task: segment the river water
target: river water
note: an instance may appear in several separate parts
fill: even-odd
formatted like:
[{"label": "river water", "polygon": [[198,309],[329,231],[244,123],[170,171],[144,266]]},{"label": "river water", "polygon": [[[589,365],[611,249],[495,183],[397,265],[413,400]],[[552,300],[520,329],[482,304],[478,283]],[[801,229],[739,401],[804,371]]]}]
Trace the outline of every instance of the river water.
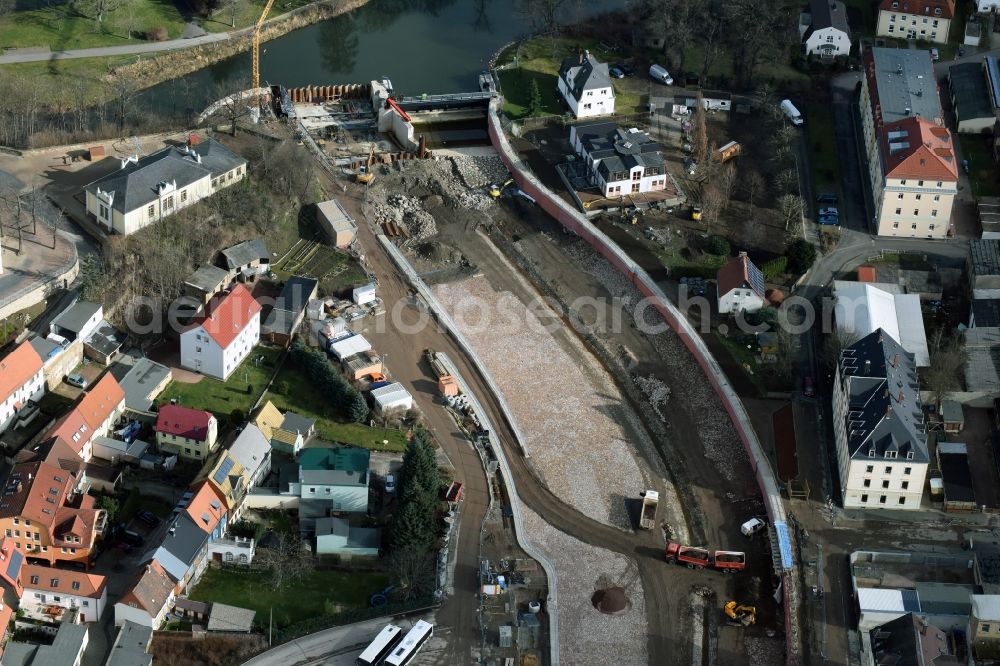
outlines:
[{"label": "river water", "polygon": [[[391,78],[396,90],[407,95],[444,93],[477,90],[479,73],[486,67],[489,57],[505,44],[536,31],[532,17],[520,8],[524,0],[374,0],[356,11],[293,32],[261,45],[261,83],[281,84],[289,87],[367,82],[385,75]],[[250,77],[250,55],[246,52],[173,81],[150,88],[143,97],[167,114],[198,110]],[[595,14],[623,7],[627,0],[569,0],[561,18],[564,23],[572,23]],[[280,11],[281,0],[277,1],[275,11]]]}]

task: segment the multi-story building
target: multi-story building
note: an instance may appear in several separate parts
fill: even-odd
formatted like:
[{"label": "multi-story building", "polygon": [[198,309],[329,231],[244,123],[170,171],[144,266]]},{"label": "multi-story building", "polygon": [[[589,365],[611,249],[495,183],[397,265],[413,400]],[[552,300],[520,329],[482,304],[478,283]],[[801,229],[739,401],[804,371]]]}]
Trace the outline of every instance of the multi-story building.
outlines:
[{"label": "multi-story building", "polygon": [[160,406],[155,428],[157,444],[163,452],[174,453],[183,458],[201,461],[207,459],[217,446],[217,420],[210,412],[169,404]]},{"label": "multi-story building", "polygon": [[121,160],[121,169],[91,183],[84,188],[87,213],[93,217],[102,228],[121,234],[130,234],[243,179],[246,172],[246,161],[215,140],[210,139],[192,147],[179,148],[169,147],[141,159],[134,157]]},{"label": "multi-story building", "polygon": [[928,52],[903,49],[873,48],[864,53],[865,72],[860,99],[863,136],[875,213],[873,224],[878,235],[929,238],[945,238],[951,229],[950,218],[958,183],[958,163],[950,131],[945,127],[934,70]]},{"label": "multi-story building", "polygon": [[915,366],[912,356],[896,341],[880,328],[841,351],[835,378],[832,399],[834,431],[844,508],[869,508],[911,510],[919,510],[929,461]]},{"label": "multi-story building", "polygon": [[573,125],[570,129],[570,142],[577,154],[585,161],[589,171],[591,183],[601,190],[603,197],[626,197],[631,194],[662,191],[668,188],[667,174],[660,147],[649,135],[636,128],[622,130],[615,122],[597,121]]},{"label": "multi-story building", "polygon": [[93,441],[95,437],[104,436],[109,433],[125,409],[125,393],[110,372],[105,372],[98,382],[83,394],[71,410],[57,421],[48,433],[48,437],[55,437],[64,440],[80,457],[85,462],[89,462],[93,454]]},{"label": "multi-story building", "polygon": [[262,483],[271,470],[271,443],[256,425],[250,423],[245,426],[229,449],[230,454],[244,469],[247,488],[252,488]]},{"label": "multi-story building", "polygon": [[181,365],[186,368],[225,381],[235,371],[260,339],[260,305],[243,284],[236,284],[230,291],[212,299],[203,312],[180,336]]},{"label": "multi-story building", "polygon": [[60,619],[66,610],[75,609],[77,613],[76,618],[81,623],[99,621],[103,614],[107,601],[107,582],[104,576],[68,569],[62,569],[32,564],[25,564],[21,571],[23,590],[20,602],[21,609],[30,614],[50,621]]},{"label": "multi-story building", "polygon": [[313,532],[315,528],[315,519],[332,514],[367,512],[369,499],[369,472],[370,452],[365,449],[339,446],[331,448],[310,448],[303,451],[298,465],[291,466],[282,474],[287,478],[282,482],[281,493],[299,496],[299,526],[301,532]]},{"label": "multi-story building", "polygon": [[248,473],[228,449],[223,449],[213,463],[207,463],[195,481],[199,482],[207,480],[225,506],[230,522],[238,520],[241,513],[244,499],[248,490],[247,481]]},{"label": "multi-story building", "polygon": [[877,35],[912,40],[925,40],[943,44],[947,43],[952,20],[955,15],[955,0],[882,0],[879,7]]},{"label": "multi-story building", "polygon": [[31,400],[38,400],[45,393],[45,381],[42,360],[30,342],[25,340],[0,360],[0,433],[11,425],[19,411]]},{"label": "multi-story building", "polygon": [[615,114],[615,95],[609,72],[608,64],[600,62],[588,52],[582,51],[578,55],[565,59],[561,65],[557,85],[558,90],[575,118],[586,118]]}]

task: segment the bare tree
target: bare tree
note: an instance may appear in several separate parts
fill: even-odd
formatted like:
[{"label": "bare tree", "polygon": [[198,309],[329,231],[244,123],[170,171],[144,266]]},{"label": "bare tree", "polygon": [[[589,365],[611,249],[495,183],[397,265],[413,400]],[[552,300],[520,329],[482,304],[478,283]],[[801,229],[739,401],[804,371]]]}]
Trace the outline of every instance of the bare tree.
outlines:
[{"label": "bare tree", "polygon": [[700,41],[703,51],[701,75],[703,80],[707,77],[714,62],[726,49],[724,38],[726,34],[723,10],[719,3],[709,0],[699,13],[701,22]]},{"label": "bare tree", "polygon": [[388,560],[388,567],[397,582],[397,587],[401,592],[406,600],[422,597],[432,593],[435,588],[435,569],[433,551],[409,550],[393,551]]},{"label": "bare tree", "polygon": [[732,198],[737,178],[737,171],[734,164],[728,163],[721,166],[716,177],[716,181],[724,199],[723,210],[727,210]]},{"label": "bare tree", "polygon": [[705,187],[702,199],[702,218],[706,224],[706,230],[710,231],[714,223],[717,222],[722,211],[726,201],[724,193],[712,182]]},{"label": "bare tree", "polygon": [[763,198],[766,194],[767,183],[763,176],[755,169],[751,168],[747,173],[744,179],[744,187],[747,195],[749,207],[748,216],[752,221],[754,210],[754,206],[758,196]]},{"label": "bare tree", "polygon": [[791,169],[785,169],[774,176],[774,190],[782,195],[790,194],[796,191],[798,186],[798,179],[795,170]]},{"label": "bare tree", "polygon": [[694,124],[694,146],[696,159],[698,163],[703,165],[707,164],[709,153],[708,140],[707,117],[705,109],[703,94],[699,91],[697,95]]},{"label": "bare tree", "polygon": [[280,590],[312,572],[315,567],[315,562],[307,546],[299,536],[285,531],[275,532],[274,544],[269,548],[259,548],[254,563],[270,573],[270,583],[273,589]]},{"label": "bare tree", "polygon": [[100,31],[103,27],[103,21],[107,15],[119,9],[123,5],[123,0],[75,0],[71,3],[74,10],[84,16],[90,16],[94,18],[95,22],[95,31]]},{"label": "bare tree", "polygon": [[519,5],[520,12],[527,17],[537,31],[553,35],[558,32],[560,14],[564,7],[568,4],[568,0],[520,0]]},{"label": "bare tree", "polygon": [[114,108],[117,126],[120,133],[124,136],[125,129],[128,123],[128,118],[131,111],[131,105],[134,98],[140,90],[140,86],[133,76],[120,69],[108,77],[108,91],[114,101]]},{"label": "bare tree", "polygon": [[781,214],[784,220],[784,227],[787,232],[790,225],[793,220],[800,219],[804,211],[804,202],[801,197],[791,194],[784,194],[779,198],[778,207]]},{"label": "bare tree", "polygon": [[941,343],[941,336],[939,332],[930,356],[930,364],[928,368],[922,371],[920,375],[926,387],[932,394],[937,405],[951,393],[961,388],[961,374],[964,370],[967,359],[966,350],[957,338],[953,338],[945,342]]},{"label": "bare tree", "polygon": [[252,107],[256,104],[256,94],[244,94],[253,87],[251,81],[247,78],[242,77],[235,83],[235,91],[233,84],[220,84],[216,86],[215,91],[216,99],[222,99],[222,104],[219,113],[229,126],[231,135],[235,137],[239,122],[244,118],[250,115]]}]

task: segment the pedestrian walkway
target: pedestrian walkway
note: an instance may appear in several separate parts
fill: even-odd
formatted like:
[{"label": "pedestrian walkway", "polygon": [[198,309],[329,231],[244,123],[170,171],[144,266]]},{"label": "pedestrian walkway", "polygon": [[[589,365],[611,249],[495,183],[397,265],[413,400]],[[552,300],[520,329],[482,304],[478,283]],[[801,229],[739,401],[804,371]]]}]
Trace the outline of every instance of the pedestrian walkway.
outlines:
[{"label": "pedestrian walkway", "polygon": [[188,39],[178,39],[160,42],[149,42],[136,43],[119,46],[101,47],[63,51],[54,51],[34,49],[13,49],[17,52],[0,56],[0,64],[10,64],[96,57],[104,57],[150,53],[184,49],[211,43],[228,40],[231,33],[225,32],[205,35]]}]

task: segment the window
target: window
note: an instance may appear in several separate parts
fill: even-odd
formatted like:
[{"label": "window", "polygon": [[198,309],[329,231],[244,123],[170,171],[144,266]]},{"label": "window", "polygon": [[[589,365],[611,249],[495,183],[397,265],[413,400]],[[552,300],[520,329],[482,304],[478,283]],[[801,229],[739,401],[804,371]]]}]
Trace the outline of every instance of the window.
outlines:
[{"label": "window", "polygon": [[152,218],[155,214],[155,206],[154,204],[150,204],[147,209],[147,216]]},{"label": "window", "polygon": [[89,601],[87,600],[83,600],[82,602],[82,606],[85,607],[89,607]]},{"label": "window", "polygon": [[911,474],[912,468],[910,467],[905,467],[903,471],[904,476],[905,475],[907,475]]},{"label": "window", "polygon": [[187,201],[187,191],[183,189],[180,193],[180,199],[181,203],[183,203]]},{"label": "window", "polygon": [[[924,186],[924,182],[923,180],[919,180],[918,182],[918,186],[922,187]],[[917,198],[919,199],[919,194]]]},{"label": "window", "polygon": [[898,222],[894,222],[892,226],[893,229],[898,229],[899,227],[899,222],[897,221]]},{"label": "window", "polygon": [[874,468],[873,467],[872,465],[868,465],[867,467],[866,465],[866,473],[872,473]]},{"label": "window", "polygon": [[314,487],[310,487],[309,490],[310,493],[313,494],[316,492],[316,488]]},{"label": "window", "polygon": [[36,575],[31,575],[30,580],[31,584],[38,584],[39,582],[39,577]]},{"label": "window", "polygon": [[991,625],[989,624],[982,624],[981,627],[981,632],[984,633],[989,633],[990,631]]},{"label": "window", "polygon": [[936,225],[934,224],[930,224],[929,227],[929,231],[933,231],[934,230]]},{"label": "window", "polygon": [[934,195],[933,201],[938,202],[940,201],[940,195]]},{"label": "window", "polygon": [[901,489],[906,490],[908,489],[909,482],[907,481],[902,481],[901,484]]},{"label": "window", "polygon": [[921,200],[921,194],[916,194],[915,197],[916,200]]},{"label": "window", "polygon": [[20,523],[19,519],[14,517],[13,522],[15,525],[19,525]]},{"label": "window", "polygon": [[884,489],[888,489],[889,487],[889,481],[887,480],[883,480],[882,483],[882,488]]},{"label": "window", "polygon": [[202,352],[202,348],[200,347],[196,347],[196,353],[200,353]]},{"label": "window", "polygon": [[890,466],[886,466],[885,469],[884,473],[887,474],[891,474],[892,470],[892,467]]},{"label": "window", "polygon": [[904,197],[904,193],[899,193],[897,196],[898,199],[902,200]]},{"label": "window", "polygon": [[20,532],[19,530],[15,530],[14,532],[14,536],[16,537],[20,537]]},{"label": "window", "polygon": [[868,495],[866,494],[862,494],[860,500],[863,503],[867,503],[868,501]]},{"label": "window", "polygon": [[232,552],[226,552],[224,555],[224,560],[227,562],[232,562],[234,558]]},{"label": "window", "polygon": [[583,105],[584,110],[589,110],[592,108],[592,104],[588,103],[587,103]]},{"label": "window", "polygon": [[895,214],[898,215],[902,214],[901,213],[901,208],[896,208],[895,210]]},{"label": "window", "polygon": [[913,215],[916,216],[920,215],[919,214],[919,209],[914,209],[913,211]]},{"label": "window", "polygon": [[50,587],[54,587],[52,588],[58,587],[59,583],[59,579],[57,578],[52,578],[50,583]]},{"label": "window", "polygon": [[902,179],[900,182],[901,185],[904,186],[906,185],[906,179]]},{"label": "window", "polygon": [[917,224],[916,223],[912,223],[911,226],[911,230],[916,230],[917,226]]},{"label": "window", "polygon": [[898,498],[898,504],[900,505],[904,505],[906,501],[906,499],[905,497],[902,497]]},{"label": "window", "polygon": [[6,529],[5,530],[5,534],[7,537],[11,537],[12,535],[12,530],[8,528]]},{"label": "window", "polygon": [[864,479],[863,482],[863,487],[868,488],[870,487],[871,481],[870,479]]},{"label": "window", "polygon": [[185,448],[185,453],[188,455],[192,454],[191,453],[191,449],[189,448]]},{"label": "window", "polygon": [[879,501],[880,504],[885,504],[887,499],[888,498],[884,495],[881,495]]},{"label": "window", "polygon": [[73,590],[79,590],[80,588],[80,583],[77,581],[73,581],[71,586]]}]

